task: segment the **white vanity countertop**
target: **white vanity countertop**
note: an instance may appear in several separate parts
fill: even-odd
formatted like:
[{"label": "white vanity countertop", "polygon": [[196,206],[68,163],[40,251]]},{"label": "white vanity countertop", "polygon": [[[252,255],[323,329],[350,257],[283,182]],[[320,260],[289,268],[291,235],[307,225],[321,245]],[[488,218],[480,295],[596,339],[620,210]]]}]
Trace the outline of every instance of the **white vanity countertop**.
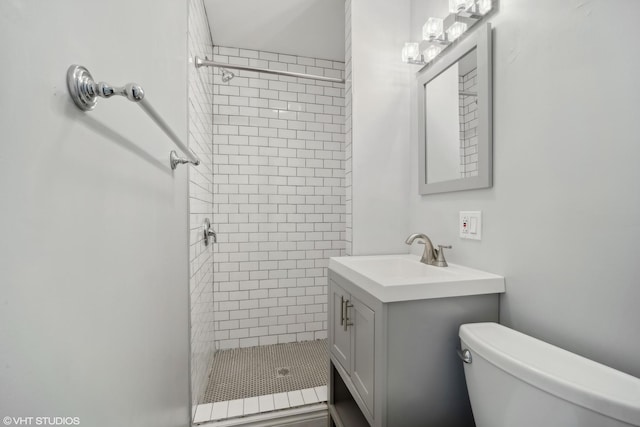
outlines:
[{"label": "white vanity countertop", "polygon": [[329,261],[329,269],[355,284],[382,302],[392,302],[439,298],[473,295],[500,293],[505,293],[505,284],[504,277],[490,273],[450,263],[448,267],[437,267],[420,263],[420,257],[413,255],[380,255],[373,256],[332,257]]}]

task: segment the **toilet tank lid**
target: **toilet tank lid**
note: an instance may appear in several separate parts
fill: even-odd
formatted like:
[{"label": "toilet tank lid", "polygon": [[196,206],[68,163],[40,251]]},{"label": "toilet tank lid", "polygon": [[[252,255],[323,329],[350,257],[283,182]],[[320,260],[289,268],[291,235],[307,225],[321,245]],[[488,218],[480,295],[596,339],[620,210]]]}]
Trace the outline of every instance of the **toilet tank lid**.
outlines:
[{"label": "toilet tank lid", "polygon": [[610,417],[640,427],[640,379],[503,326],[495,323],[462,324],[458,334],[474,357],[481,357],[498,368],[538,388],[563,399]]}]

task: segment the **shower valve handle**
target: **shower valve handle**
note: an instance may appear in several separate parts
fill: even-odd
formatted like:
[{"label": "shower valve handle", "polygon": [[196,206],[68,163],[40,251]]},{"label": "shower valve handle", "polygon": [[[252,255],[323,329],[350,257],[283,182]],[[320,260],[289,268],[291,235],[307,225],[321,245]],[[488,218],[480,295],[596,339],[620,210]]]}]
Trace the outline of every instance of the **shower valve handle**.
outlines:
[{"label": "shower valve handle", "polygon": [[203,225],[203,237],[205,245],[208,245],[210,237],[213,241],[213,243],[217,243],[217,234],[213,228],[212,227],[210,222],[208,218],[205,218]]}]

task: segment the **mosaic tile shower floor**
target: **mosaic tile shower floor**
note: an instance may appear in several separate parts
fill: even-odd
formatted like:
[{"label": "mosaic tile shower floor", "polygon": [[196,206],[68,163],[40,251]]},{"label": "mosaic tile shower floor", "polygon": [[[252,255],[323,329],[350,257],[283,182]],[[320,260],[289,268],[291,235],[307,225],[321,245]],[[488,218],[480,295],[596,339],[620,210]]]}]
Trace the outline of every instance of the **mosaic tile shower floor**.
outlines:
[{"label": "mosaic tile shower floor", "polygon": [[211,403],[286,392],[311,388],[327,385],[328,375],[328,348],[327,340],[316,340],[297,343],[290,343],[225,350],[221,350],[215,353],[206,390],[200,403]]}]

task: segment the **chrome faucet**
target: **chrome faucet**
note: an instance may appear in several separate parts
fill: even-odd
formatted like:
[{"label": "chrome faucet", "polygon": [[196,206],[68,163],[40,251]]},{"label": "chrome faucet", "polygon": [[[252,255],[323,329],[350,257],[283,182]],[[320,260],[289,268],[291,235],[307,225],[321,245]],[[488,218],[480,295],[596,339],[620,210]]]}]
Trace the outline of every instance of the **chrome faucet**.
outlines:
[{"label": "chrome faucet", "polygon": [[448,265],[444,256],[444,249],[451,249],[451,246],[438,245],[438,249],[435,249],[429,237],[424,234],[412,234],[407,238],[405,242],[407,245],[411,245],[417,239],[419,244],[424,244],[425,248],[420,261],[425,264],[441,267],[447,267]]}]

